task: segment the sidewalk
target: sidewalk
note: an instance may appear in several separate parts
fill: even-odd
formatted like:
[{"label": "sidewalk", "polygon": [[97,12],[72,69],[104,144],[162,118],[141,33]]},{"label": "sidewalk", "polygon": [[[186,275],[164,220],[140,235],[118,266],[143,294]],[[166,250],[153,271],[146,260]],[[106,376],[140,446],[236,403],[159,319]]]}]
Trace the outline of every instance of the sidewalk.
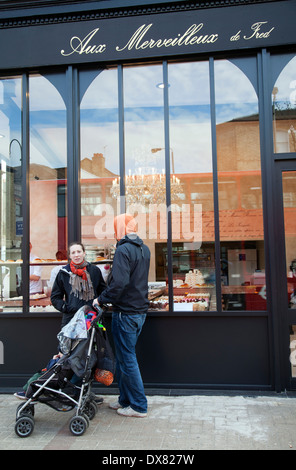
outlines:
[{"label": "sidewalk", "polygon": [[83,436],[75,437],[69,432],[69,420],[75,412],[59,413],[40,403],[35,406],[35,427],[32,435],[27,438],[19,438],[14,431],[16,408],[21,402],[12,395],[0,395],[0,450],[100,450],[104,451],[127,450],[181,451],[206,450],[296,450],[296,395],[290,397],[285,394],[271,394],[259,396],[245,394],[231,395],[212,394],[208,392],[190,396],[148,396],[149,412],[147,418],[127,418],[119,416],[116,412],[108,408],[108,403],[118,398],[111,395],[105,395],[104,402]]}]

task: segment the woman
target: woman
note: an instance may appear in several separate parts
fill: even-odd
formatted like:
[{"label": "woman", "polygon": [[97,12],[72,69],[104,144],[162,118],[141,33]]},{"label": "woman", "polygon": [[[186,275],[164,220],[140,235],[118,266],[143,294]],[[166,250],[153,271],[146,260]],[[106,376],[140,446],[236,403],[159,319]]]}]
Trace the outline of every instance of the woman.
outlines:
[{"label": "woman", "polygon": [[51,299],[52,305],[58,310],[63,313],[62,323],[61,327],[65,326],[82,306],[87,305],[91,307],[94,299],[99,296],[106,287],[100,269],[96,266],[89,263],[85,260],[85,249],[83,244],[76,242],[70,244],[68,252],[70,263],[63,267],[58,273],[52,288]]}]

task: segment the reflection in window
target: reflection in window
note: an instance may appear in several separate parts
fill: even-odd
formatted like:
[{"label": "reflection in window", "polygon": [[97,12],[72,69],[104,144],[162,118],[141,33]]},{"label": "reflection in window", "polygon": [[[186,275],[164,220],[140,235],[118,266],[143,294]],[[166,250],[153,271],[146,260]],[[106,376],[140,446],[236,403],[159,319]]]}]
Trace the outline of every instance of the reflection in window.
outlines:
[{"label": "reflection in window", "polygon": [[274,149],[275,153],[283,153],[296,152],[296,57],[294,57],[286,66],[279,76],[276,82],[272,92],[273,127],[274,143]]},{"label": "reflection in window", "polygon": [[215,267],[214,228],[213,182],[211,136],[210,100],[209,79],[209,62],[193,62],[191,63],[169,64],[169,93],[170,141],[174,154],[174,165],[171,169],[180,182],[179,198],[174,201],[172,216],[173,238],[173,274],[174,296],[174,310],[184,310],[195,311],[216,310]]},{"label": "reflection in window", "polygon": [[54,309],[49,304],[50,287],[53,283],[51,273],[56,263],[65,264],[67,257],[67,223],[66,200],[67,177],[66,120],[66,107],[61,95],[55,85],[55,76],[32,75],[29,79],[30,98],[30,164],[29,168],[30,200],[30,310],[34,311],[38,309]]},{"label": "reflection in window", "polygon": [[292,378],[296,378],[296,325],[292,325],[290,328],[290,356],[291,372],[291,376]]},{"label": "reflection in window", "polygon": [[[119,151],[118,122],[117,69],[103,70],[93,78],[93,72],[80,72],[81,90],[87,89],[85,93],[81,93],[80,118],[81,128],[80,132],[81,148],[80,176],[81,180],[81,219],[82,241],[85,245],[87,258],[89,262],[101,261],[105,258],[110,258],[114,250],[114,237],[113,220],[117,213],[117,205],[111,194],[112,183],[114,179],[119,177]],[[109,266],[100,265],[103,275],[107,274]]]},{"label": "reflection in window", "polygon": [[22,152],[21,129],[21,89],[22,81],[20,77],[6,79],[0,80],[0,228],[1,248],[0,263],[0,294],[1,308],[5,311],[22,311],[21,282],[21,246],[23,231],[22,197],[21,190],[21,164]]},{"label": "reflection in window", "polygon": [[[159,85],[162,81],[162,66],[127,67],[123,69],[124,89],[125,147],[125,199],[127,212],[135,215],[138,223],[140,237],[145,241],[151,252],[151,259],[149,275],[150,290],[162,292],[162,297],[158,296],[153,305],[161,309],[167,307],[168,303],[167,277],[166,273],[167,265],[167,257],[162,253],[158,253],[158,246],[163,243],[166,248],[167,236],[166,185],[165,178],[164,133],[163,89]],[[170,157],[173,161],[173,152],[170,148]],[[179,184],[174,181],[175,187]]]},{"label": "reflection in window", "polygon": [[284,214],[285,245],[287,274],[287,287],[289,307],[295,310],[296,306],[296,235],[295,237],[296,229],[296,171],[284,171],[282,174],[283,202]]},{"label": "reflection in window", "polygon": [[265,267],[261,175],[258,109],[257,95],[247,77],[234,65],[228,61],[223,60],[215,62],[215,86],[217,123],[216,128],[217,144],[218,189],[222,293],[222,306],[224,310],[262,310],[266,308]]}]

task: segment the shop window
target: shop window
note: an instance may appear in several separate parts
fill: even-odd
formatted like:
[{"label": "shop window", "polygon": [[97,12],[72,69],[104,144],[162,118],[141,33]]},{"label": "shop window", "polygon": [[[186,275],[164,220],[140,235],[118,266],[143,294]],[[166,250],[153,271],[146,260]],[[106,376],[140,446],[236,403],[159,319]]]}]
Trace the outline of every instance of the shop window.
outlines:
[{"label": "shop window", "polygon": [[22,175],[21,166],[22,152],[21,129],[21,91],[22,81],[20,77],[11,78],[0,80],[0,229],[1,249],[0,260],[0,311],[22,311],[21,268],[22,264],[21,255],[21,250],[23,230],[23,223],[21,185]]},{"label": "shop window", "polygon": [[86,257],[89,262],[97,263],[106,279],[111,265],[103,261],[112,258],[115,244],[113,222],[118,210],[116,201],[111,194],[112,182],[119,177],[118,90],[117,69],[110,69],[102,71],[80,71],[80,133],[81,155],[80,168],[81,190],[81,237],[86,249]]},{"label": "shop window", "polygon": [[172,205],[172,237],[173,241],[172,254],[173,278],[173,305],[175,311],[201,311],[216,310],[215,254],[212,153],[209,76],[209,65],[207,61],[169,64],[168,78],[169,82],[169,117],[170,143],[174,159],[171,168],[172,175],[180,184]]},{"label": "shop window", "polygon": [[287,276],[287,296],[288,306],[294,310],[296,307],[296,239],[295,235],[296,231],[296,226],[295,222],[296,218],[296,171],[283,171],[282,176],[283,202],[284,214],[285,245]]},{"label": "shop window", "polygon": [[60,92],[55,85],[57,75],[44,76],[38,75],[33,75],[29,77],[30,140],[29,185],[30,210],[30,311],[49,310],[54,310],[50,303],[49,295],[54,281],[54,275],[61,266],[67,262],[67,212],[66,207],[67,179],[66,115],[65,104]]},{"label": "shop window", "polygon": [[285,67],[279,76],[272,91],[273,128],[274,146],[274,153],[285,153],[296,152],[296,56]]},{"label": "shop window", "polygon": [[291,377],[295,379],[296,377],[296,325],[292,325],[290,328],[290,355],[291,373]]},{"label": "shop window", "polygon": [[266,310],[265,266],[263,220],[261,172],[258,108],[258,101],[256,92],[246,76],[230,61],[220,60],[215,62],[216,133],[217,141],[218,193],[222,292],[222,309],[227,310]]},{"label": "shop window", "polygon": [[[124,97],[125,159],[125,204],[127,212],[134,215],[138,223],[138,233],[150,250],[151,254],[149,277],[149,295],[152,299],[151,306],[160,309],[168,309],[168,289],[167,258],[164,253],[158,250],[158,243],[167,246],[167,220],[165,166],[164,131],[163,71],[160,65],[152,66],[126,67],[123,70]],[[175,159],[173,149],[169,149],[171,164]],[[115,196],[117,189],[117,181],[112,191]],[[161,293],[157,298],[157,302],[152,298]]]}]

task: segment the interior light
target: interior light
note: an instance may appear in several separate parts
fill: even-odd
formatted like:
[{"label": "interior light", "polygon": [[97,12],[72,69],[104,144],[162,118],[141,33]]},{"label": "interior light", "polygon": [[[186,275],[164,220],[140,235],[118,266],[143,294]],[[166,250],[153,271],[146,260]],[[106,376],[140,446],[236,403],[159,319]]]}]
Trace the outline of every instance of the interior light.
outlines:
[{"label": "interior light", "polygon": [[[155,86],[160,89],[164,89],[165,88],[165,84],[163,83],[159,83]],[[170,84],[168,84],[168,87],[170,87]]]}]

